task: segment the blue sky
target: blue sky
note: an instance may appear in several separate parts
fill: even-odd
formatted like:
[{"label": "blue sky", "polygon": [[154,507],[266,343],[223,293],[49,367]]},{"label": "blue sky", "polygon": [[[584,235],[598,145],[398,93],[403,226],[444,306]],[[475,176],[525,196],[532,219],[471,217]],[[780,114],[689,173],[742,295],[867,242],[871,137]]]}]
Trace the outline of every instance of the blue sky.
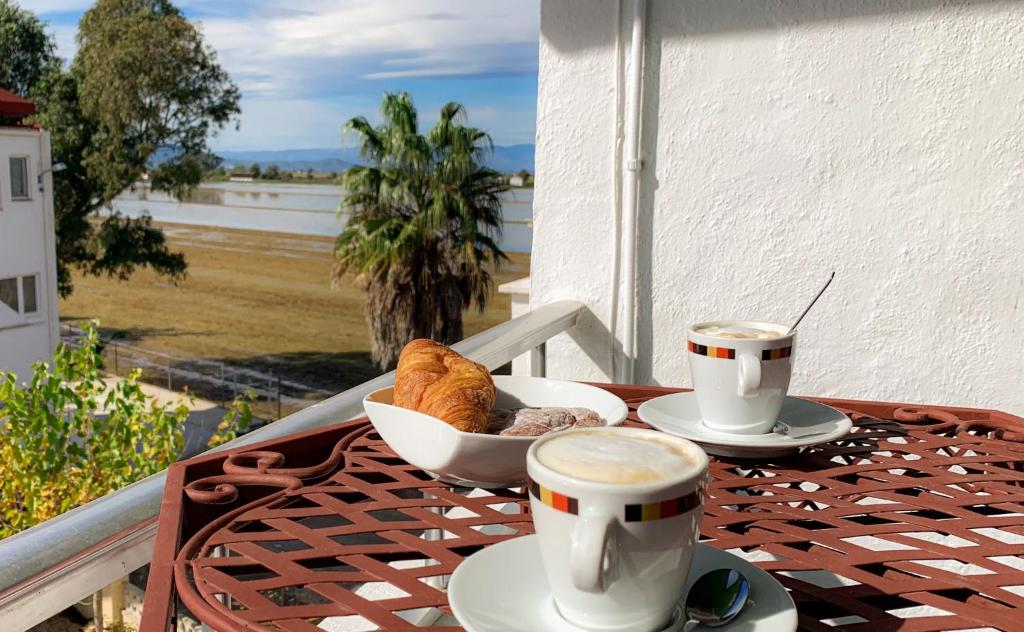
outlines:
[{"label": "blue sky", "polygon": [[[489,130],[497,144],[533,143],[536,111],[539,14],[539,0],[182,0],[177,3],[200,27],[243,94],[240,130],[226,129],[210,143],[218,150],[307,148],[339,146],[341,124],[355,114],[375,119],[381,93],[405,89],[414,95],[424,124],[435,118],[442,104],[453,99],[467,106],[472,124]],[[63,58],[73,57],[78,19],[93,3],[89,0],[21,0],[23,6],[47,21]]]}]

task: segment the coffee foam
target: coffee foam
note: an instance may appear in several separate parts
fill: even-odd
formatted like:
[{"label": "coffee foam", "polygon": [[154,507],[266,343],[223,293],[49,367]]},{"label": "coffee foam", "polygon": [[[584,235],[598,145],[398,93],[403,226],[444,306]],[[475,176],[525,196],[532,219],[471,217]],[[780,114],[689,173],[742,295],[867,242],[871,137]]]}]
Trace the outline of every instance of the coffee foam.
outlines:
[{"label": "coffee foam", "polygon": [[746,325],[708,325],[694,329],[698,333],[714,337],[730,339],[771,339],[781,337],[784,333],[776,329],[770,329]]},{"label": "coffee foam", "polygon": [[590,431],[559,436],[546,441],[537,449],[536,457],[544,465],[564,475],[596,482],[626,484],[646,483],[674,479],[695,469],[699,462],[696,456],[674,442],[641,435],[630,436],[625,433],[610,431]]}]

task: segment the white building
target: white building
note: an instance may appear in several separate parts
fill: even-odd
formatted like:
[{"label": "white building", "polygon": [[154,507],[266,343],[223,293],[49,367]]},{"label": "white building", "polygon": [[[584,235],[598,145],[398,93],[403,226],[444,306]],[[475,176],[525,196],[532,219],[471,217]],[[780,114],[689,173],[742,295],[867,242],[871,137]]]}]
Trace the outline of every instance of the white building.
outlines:
[{"label": "white building", "polygon": [[[574,298],[590,306],[589,322],[579,332],[548,343],[549,376],[689,386],[684,344],[687,323],[739,317],[790,323],[833,269],[837,279],[800,328],[793,394],[990,407],[1024,414],[1024,80],[1024,6],[1019,3],[862,0],[835,2],[692,0],[684,2],[542,0],[531,306]],[[632,198],[631,174],[636,172],[638,194]]]},{"label": "white building", "polygon": [[30,363],[49,358],[59,338],[55,252],[55,230],[52,198],[50,137],[48,133],[35,127],[19,125],[20,120],[34,112],[33,104],[0,89],[0,124],[0,141],[0,371],[15,371],[20,382],[30,378]]}]

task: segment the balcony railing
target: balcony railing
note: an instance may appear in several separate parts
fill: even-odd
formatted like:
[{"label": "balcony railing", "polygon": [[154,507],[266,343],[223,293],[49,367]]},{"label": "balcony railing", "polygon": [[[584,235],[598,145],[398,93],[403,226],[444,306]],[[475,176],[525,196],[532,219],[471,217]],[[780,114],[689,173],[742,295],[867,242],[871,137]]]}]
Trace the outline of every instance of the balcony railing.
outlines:
[{"label": "balcony railing", "polygon": [[[0,542],[0,620],[5,631],[26,629],[48,618],[147,563],[151,556],[166,473],[160,473],[105,496]],[[480,333],[453,346],[456,350],[493,370],[526,353],[531,353],[531,374],[544,375],[545,343],[549,338],[575,327],[585,307],[576,301],[563,301],[547,305]],[[395,374],[391,372],[343,392],[217,448],[223,450],[324,426],[362,415],[362,399],[368,393],[393,384]]]}]

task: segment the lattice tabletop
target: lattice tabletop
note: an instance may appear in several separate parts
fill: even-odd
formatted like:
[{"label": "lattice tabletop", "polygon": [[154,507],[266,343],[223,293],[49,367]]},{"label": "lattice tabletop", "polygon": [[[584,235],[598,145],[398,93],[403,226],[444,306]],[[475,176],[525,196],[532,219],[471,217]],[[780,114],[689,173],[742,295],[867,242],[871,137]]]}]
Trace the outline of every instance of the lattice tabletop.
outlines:
[{"label": "lattice tabletop", "polygon": [[[743,556],[773,573],[791,591],[803,630],[1024,630],[1024,419],[993,411],[820,399],[849,413],[855,430],[846,438],[791,457],[755,461],[715,458],[702,532],[704,541]],[[457,631],[444,591],[445,580],[465,556],[496,542],[533,531],[522,489],[475,491],[449,488],[395,457],[364,419],[249,447],[244,453],[204,455],[170,468],[144,607],[143,631],[174,629],[176,616],[187,614],[218,630],[407,630],[417,625]],[[628,402],[631,425],[640,425],[634,409],[645,400],[675,389],[605,385]]]}]

